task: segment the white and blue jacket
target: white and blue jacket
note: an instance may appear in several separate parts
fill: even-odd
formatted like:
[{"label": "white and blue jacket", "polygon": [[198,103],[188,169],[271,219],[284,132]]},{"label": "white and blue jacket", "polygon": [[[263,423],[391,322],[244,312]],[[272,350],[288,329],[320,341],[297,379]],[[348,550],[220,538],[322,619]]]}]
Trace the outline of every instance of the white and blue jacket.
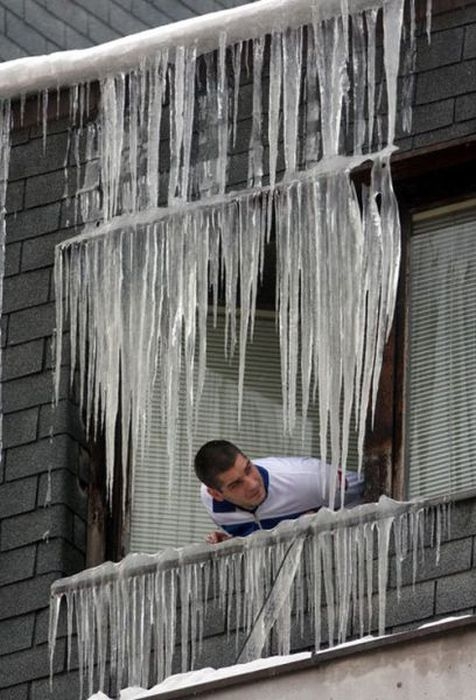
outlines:
[{"label": "white and blue jacket", "polygon": [[[201,499],[213,521],[232,536],[246,536],[259,529],[271,529],[283,520],[294,519],[306,513],[317,510],[328,503],[327,495],[329,486],[330,467],[316,458],[304,457],[267,457],[253,460],[261,475],[267,495],[263,502],[250,512],[226,500],[217,502],[208,492],[206,486],[201,485]],[[352,506],[362,501],[363,479],[359,479],[355,472],[346,472],[345,506]],[[341,500],[336,493],[336,503]]]}]

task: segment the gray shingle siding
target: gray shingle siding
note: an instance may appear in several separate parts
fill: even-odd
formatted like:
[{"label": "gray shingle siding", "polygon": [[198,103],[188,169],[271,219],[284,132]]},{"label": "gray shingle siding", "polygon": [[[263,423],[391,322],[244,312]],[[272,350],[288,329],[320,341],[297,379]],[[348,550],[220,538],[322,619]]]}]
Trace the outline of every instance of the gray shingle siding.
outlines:
[{"label": "gray shingle siding", "polygon": [[[5,282],[5,315],[2,320],[4,351],[5,456],[0,466],[0,700],[39,700],[77,697],[78,678],[74,663],[71,675],[63,674],[65,620],[60,621],[60,642],[56,657],[58,675],[51,697],[48,686],[47,634],[49,589],[53,580],[83,568],[85,560],[87,497],[84,487],[85,442],[80,418],[68,390],[68,377],[63,376],[58,410],[52,417],[51,398],[51,339],[55,321],[51,274],[54,245],[77,232],[63,166],[68,143],[67,124],[52,122],[44,155],[40,125],[17,130],[14,135],[7,200],[7,278]],[[188,18],[201,12],[245,4],[238,0],[77,0],[0,0],[1,60],[62,48],[81,48],[151,26]],[[434,16],[432,44],[427,48],[425,36],[420,36],[412,133],[401,137],[400,145],[407,149],[476,133],[476,4]],[[475,611],[476,502],[460,502],[453,510],[452,542],[442,546],[440,564],[436,564],[430,552],[413,588],[411,566],[404,567],[402,596],[399,602],[394,590],[388,600],[388,623],[394,629],[403,629],[445,613]],[[224,636],[224,620],[218,615],[210,620],[200,662],[204,664],[235,661],[235,646]],[[236,183],[246,178],[248,138],[241,127],[232,167]],[[311,644],[311,632],[295,633],[294,649]],[[243,91],[241,108],[250,111],[251,89]],[[44,507],[51,467],[51,506]],[[75,183],[75,169],[70,167],[70,176]]]},{"label": "gray shingle siding", "polygon": [[472,3],[465,7],[435,15],[432,22],[433,31],[429,45],[423,28],[418,40],[416,78],[414,86],[414,105],[412,131],[410,137],[399,132],[401,139],[399,144],[404,150],[408,150],[470,135],[475,132],[476,76],[476,65],[471,47],[473,46],[475,31],[476,4]]},{"label": "gray shingle siding", "polygon": [[0,42],[0,60],[11,60],[22,56],[42,54],[60,50],[85,48],[153,27],[211,12],[246,4],[246,0],[150,0],[0,0],[0,33],[5,35]]},{"label": "gray shingle siding", "polygon": [[[52,581],[61,576],[71,574],[84,567],[87,497],[83,487],[85,474],[80,474],[80,459],[84,434],[73,402],[68,398],[67,377],[61,391],[64,398],[52,416],[51,338],[55,322],[52,289],[53,244],[73,233],[74,229],[66,228],[59,230],[61,207],[66,195],[64,165],[67,142],[67,124],[53,125],[45,154],[43,148],[41,129],[35,126],[16,132],[13,142],[8,200],[10,214],[7,221],[7,265],[9,273],[5,281],[4,320],[5,336],[3,391],[4,401],[4,458],[1,466],[0,497],[0,699],[28,697],[34,680],[48,677],[47,632],[49,589]],[[61,650],[57,662],[58,670],[62,671],[63,657]],[[48,490],[51,494],[51,504],[44,507]],[[70,687],[72,695],[78,696],[73,682]]]}]

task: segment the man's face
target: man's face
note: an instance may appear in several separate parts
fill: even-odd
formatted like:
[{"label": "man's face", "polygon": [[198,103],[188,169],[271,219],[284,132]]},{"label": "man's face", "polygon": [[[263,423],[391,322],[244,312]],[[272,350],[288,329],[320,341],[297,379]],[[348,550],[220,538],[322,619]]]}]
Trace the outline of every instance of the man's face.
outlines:
[{"label": "man's face", "polygon": [[262,503],[266,496],[266,492],[261,474],[255,465],[244,454],[238,454],[232,466],[226,471],[221,473],[218,477],[220,485],[219,489],[208,488],[209,493],[215,500],[219,501],[226,500],[242,508],[250,510],[255,508]]}]

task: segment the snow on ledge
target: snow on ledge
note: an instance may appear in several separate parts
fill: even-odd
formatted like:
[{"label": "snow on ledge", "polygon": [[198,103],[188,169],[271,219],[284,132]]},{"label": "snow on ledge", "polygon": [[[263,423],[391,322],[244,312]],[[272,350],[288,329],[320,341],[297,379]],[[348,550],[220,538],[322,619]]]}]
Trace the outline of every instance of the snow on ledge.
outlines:
[{"label": "snow on ledge", "polygon": [[[314,16],[324,19],[341,14],[344,3],[340,0],[260,0],[240,7],[208,14],[148,30],[118,39],[92,48],[59,52],[43,56],[26,57],[0,64],[0,98],[11,98],[48,89],[56,89],[65,86],[84,83],[137,67],[141,61],[162,49],[172,49],[178,46],[196,46],[199,55],[218,48],[221,35],[225,32],[227,45],[286,28],[293,28],[310,22]],[[386,0],[348,0],[347,5],[350,14],[372,7],[380,7]]]},{"label": "snow on ledge", "polygon": [[351,508],[334,511],[324,507],[315,514],[304,515],[297,519],[283,521],[271,530],[260,530],[247,537],[234,537],[216,545],[211,545],[204,542],[195,543],[178,548],[171,547],[161,550],[155,554],[131,553],[117,563],[109,561],[71,576],[54,581],[51,587],[51,597],[61,596],[69,591],[79,588],[90,588],[105,582],[141,575],[158,570],[164,570],[193,562],[226,557],[245,548],[265,546],[278,541],[292,541],[297,537],[304,537],[311,533],[326,531],[341,527],[349,527],[368,521],[373,521],[396,516],[412,511],[418,511],[440,502],[441,498],[399,502],[382,495],[377,503],[366,503]]},{"label": "snow on ledge", "polygon": [[[148,690],[137,687],[131,687],[121,690],[119,700],[140,700],[160,695],[176,690],[190,688],[224,679],[242,676],[250,673],[268,668],[274,668],[288,664],[306,660],[318,656],[327,656],[347,647],[361,647],[363,651],[369,644],[373,645],[380,640],[386,639],[390,635],[367,635],[367,636],[339,644],[331,648],[317,652],[301,652],[288,655],[262,658],[246,663],[216,669],[208,667],[184,673],[174,674]],[[415,631],[437,626],[452,625],[475,616],[464,615],[450,616],[420,625]],[[91,696],[88,700],[112,700],[100,691]]]},{"label": "snow on ledge", "polygon": [[[174,674],[149,690],[136,687],[125,688],[121,691],[119,700],[137,700],[184,688],[242,675],[259,670],[311,658],[313,652],[303,652],[284,656],[274,656],[255,660],[247,663],[230,666],[217,669],[208,667],[184,673]],[[109,700],[108,696],[99,691],[89,698],[89,700]]]}]

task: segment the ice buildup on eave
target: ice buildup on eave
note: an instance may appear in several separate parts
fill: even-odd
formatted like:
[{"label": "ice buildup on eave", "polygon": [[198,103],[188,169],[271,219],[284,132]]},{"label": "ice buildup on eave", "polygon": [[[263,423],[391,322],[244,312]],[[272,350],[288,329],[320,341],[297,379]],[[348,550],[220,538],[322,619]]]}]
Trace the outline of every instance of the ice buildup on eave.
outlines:
[{"label": "ice buildup on eave", "polygon": [[[251,335],[265,242],[273,230],[277,247],[276,300],[281,349],[284,430],[293,431],[298,409],[305,415],[310,401],[317,395],[321,429],[321,458],[345,467],[351,415],[355,411],[361,455],[368,404],[374,405],[384,345],[392,322],[400,255],[400,228],[389,163],[394,141],[403,0],[369,1],[262,0],[248,6],[165,27],[88,50],[17,61],[0,67],[0,95],[5,106],[12,95],[39,89],[45,114],[51,90],[70,84],[72,121],[81,123],[92,79],[99,82],[100,104],[97,120],[83,127],[89,155],[98,155],[99,185],[93,196],[84,196],[88,181],[77,192],[83,219],[101,218],[99,223],[57,247],[55,267],[57,309],[56,390],[59,385],[62,337],[68,322],[71,332],[71,378],[78,369],[81,399],[92,428],[106,430],[109,493],[112,488],[116,425],[121,422],[123,474],[131,454],[132,474],[139,443],[146,433],[152,386],[162,398],[163,425],[168,437],[169,464],[173,465],[179,382],[185,381],[189,435],[205,378],[206,328],[210,288],[216,308],[223,279],[228,351],[238,347],[240,362],[238,394],[241,398],[247,341]],[[238,192],[229,191],[236,167],[233,155],[236,139],[249,145],[246,181]],[[350,172],[367,159],[373,162],[370,184],[357,196]],[[251,77],[251,120],[241,120],[246,93],[241,81],[248,70]],[[302,384],[302,403],[297,407],[298,376]],[[330,490],[334,501],[335,477]]]},{"label": "ice buildup on eave", "polygon": [[387,583],[391,571],[399,599],[403,562],[415,576],[424,545],[433,544],[438,563],[440,542],[447,536],[448,504],[421,503],[398,503],[382,497],[380,502],[337,512],[323,509],[316,515],[282,523],[272,531],[261,531],[245,539],[236,538],[213,547],[204,544],[166,550],[154,555],[131,554],[118,564],[108,563],[53,583],[50,610],[50,657],[53,661],[60,610],[63,602],[66,606],[69,666],[74,645],[77,650],[80,677],[90,695],[96,689],[107,690],[109,677],[115,694],[126,685],[147,687],[172,674],[172,661],[180,654],[182,672],[196,667],[200,657],[205,620],[223,615],[237,663],[253,660],[268,652],[273,638],[274,653],[289,654],[291,646],[292,631],[309,629],[316,651],[324,644],[330,646],[377,631],[380,635],[385,634]]}]

